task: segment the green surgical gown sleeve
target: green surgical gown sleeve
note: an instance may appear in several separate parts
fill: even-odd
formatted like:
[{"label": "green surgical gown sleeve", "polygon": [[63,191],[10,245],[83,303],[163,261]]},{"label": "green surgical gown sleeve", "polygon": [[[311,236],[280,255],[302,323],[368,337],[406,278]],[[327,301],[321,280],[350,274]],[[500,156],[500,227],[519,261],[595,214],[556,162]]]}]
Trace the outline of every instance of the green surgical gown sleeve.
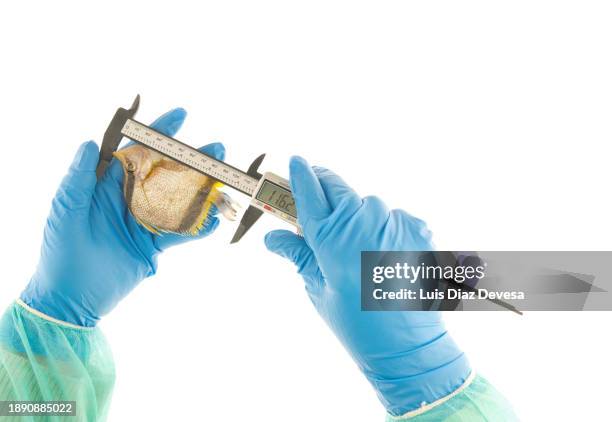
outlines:
[{"label": "green surgical gown sleeve", "polygon": [[[41,401],[76,401],[76,417],[47,417],[43,420],[101,421],[106,419],[115,377],[114,365],[109,346],[98,328],[83,328],[57,321],[45,316],[17,301],[8,308],[0,321],[0,400]],[[414,422],[443,422],[518,421],[510,405],[500,393],[481,376],[471,376],[459,390],[438,402],[401,417],[387,416],[387,422],[409,421]],[[33,417],[16,417],[12,420],[21,422],[39,420]],[[12,418],[1,418],[8,421]]]},{"label": "green surgical gown sleeve", "polygon": [[515,414],[510,404],[485,378],[472,374],[464,384],[456,391],[443,399],[400,417],[387,416],[387,422],[486,422],[514,422],[520,420]]},{"label": "green surgical gown sleeve", "polygon": [[[39,401],[76,401],[76,416],[52,417],[44,417],[45,421],[100,421],[106,419],[115,377],[114,365],[110,349],[100,330],[96,328],[84,328],[53,320],[28,307],[23,302],[17,301],[8,308],[0,321],[0,400]],[[39,417],[0,418],[2,420],[28,421],[43,420]]]}]

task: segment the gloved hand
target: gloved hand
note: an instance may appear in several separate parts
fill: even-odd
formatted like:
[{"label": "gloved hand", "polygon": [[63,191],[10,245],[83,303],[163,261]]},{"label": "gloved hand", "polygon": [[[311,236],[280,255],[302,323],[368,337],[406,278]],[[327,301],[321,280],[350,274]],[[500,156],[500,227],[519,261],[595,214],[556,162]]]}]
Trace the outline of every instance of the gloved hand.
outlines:
[{"label": "gloved hand", "polygon": [[360,282],[360,252],[382,250],[408,251],[431,250],[431,235],[424,222],[400,210],[389,210],[378,197],[361,198],[341,178],[325,168],[310,167],[303,158],[293,157],[290,164],[290,185],[295,198],[299,222],[305,237],[300,237],[289,231],[279,230],[268,233],[264,241],[268,249],[294,262],[304,279],[306,290],[316,309],[348,351],[361,370],[376,390],[381,401],[391,415],[397,416],[431,403],[453,392],[464,383],[471,371],[465,355],[458,348],[445,329],[439,312],[361,311]]},{"label": "gloved hand", "polygon": [[[100,152],[95,142],[91,141],[81,145],[67,174],[62,181],[54,199],[45,229],[40,259],[37,269],[20,298],[29,306],[47,315],[65,322],[88,327],[94,326],[101,317],[111,311],[140,281],[156,272],[158,254],[167,248],[195,238],[205,237],[215,230],[220,221],[211,214],[197,237],[190,237],[171,234],[155,235],[145,229],[137,223],[127,208],[123,194],[123,171],[118,160],[114,159],[101,180],[97,183],[95,174]],[[171,111],[160,117],[150,126],[172,137],[183,124],[187,112],[179,108]],[[213,142],[200,150],[219,159],[224,159],[225,150],[222,144]]]}]

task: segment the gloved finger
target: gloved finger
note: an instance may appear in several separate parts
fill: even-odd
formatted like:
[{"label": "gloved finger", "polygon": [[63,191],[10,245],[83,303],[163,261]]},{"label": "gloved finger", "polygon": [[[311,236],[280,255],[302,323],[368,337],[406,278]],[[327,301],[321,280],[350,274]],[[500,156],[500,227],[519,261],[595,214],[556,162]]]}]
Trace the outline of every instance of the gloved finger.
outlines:
[{"label": "gloved finger", "polygon": [[[187,114],[186,110],[182,108],[176,108],[164,114],[155,120],[150,126],[152,128],[168,136],[173,136],[176,134],[183,124]],[[123,170],[121,164],[118,159],[113,159],[107,171],[113,179],[121,184],[123,177]]]},{"label": "gloved finger", "polygon": [[318,178],[327,199],[332,208],[335,209],[341,202],[349,200],[360,201],[360,198],[356,192],[339,176],[329,169],[323,167],[313,166],[313,169]]},{"label": "gloved finger", "polygon": [[154,241],[157,248],[162,251],[170,247],[182,244],[196,239],[200,239],[208,236],[216,230],[219,224],[219,219],[213,216],[209,214],[203,226],[195,236],[187,235],[182,235],[170,233],[165,233],[154,236]]},{"label": "gloved finger", "polygon": [[296,265],[299,274],[302,275],[310,286],[306,286],[310,289],[317,286],[323,279],[316,259],[312,250],[307,244],[303,238],[288,230],[275,230],[268,233],[264,239],[265,244],[268,250],[281,256],[288,259]]},{"label": "gloved finger", "polygon": [[198,149],[201,153],[202,152],[219,160],[224,160],[225,156],[225,149],[224,144],[217,142],[203,146]]},{"label": "gloved finger", "polygon": [[295,199],[298,217],[298,221],[305,223],[312,219],[318,220],[329,216],[332,211],[319,180],[310,166],[303,157],[295,156],[290,159],[290,184],[293,195]]},{"label": "gloved finger", "polygon": [[99,157],[99,150],[97,144],[91,140],[80,145],[67,174],[63,179],[57,192],[54,201],[55,205],[63,207],[66,209],[76,209],[89,208],[90,203],[96,184],[96,177],[95,172]]},{"label": "gloved finger", "polygon": [[179,107],[171,110],[156,119],[150,126],[153,130],[154,129],[159,132],[168,136],[174,136],[179,130],[182,126],[185,120],[187,113],[185,109]]}]

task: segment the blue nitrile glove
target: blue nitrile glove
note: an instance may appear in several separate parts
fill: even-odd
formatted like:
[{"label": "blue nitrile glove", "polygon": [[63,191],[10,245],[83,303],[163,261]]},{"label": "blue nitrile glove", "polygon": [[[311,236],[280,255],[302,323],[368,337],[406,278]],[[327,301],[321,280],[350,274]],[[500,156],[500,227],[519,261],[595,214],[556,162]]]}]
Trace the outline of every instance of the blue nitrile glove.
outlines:
[{"label": "blue nitrile glove", "polygon": [[[138,224],[127,208],[123,193],[123,170],[118,160],[114,159],[101,180],[96,182],[96,169],[99,157],[98,145],[91,141],[81,145],[67,174],[64,178],[54,198],[45,229],[40,259],[36,272],[20,297],[27,305],[51,317],[80,326],[94,326],[101,317],[111,311],[140,281],[156,272],[158,254],[169,247],[195,238],[172,234],[154,235]],[[179,108],[166,113],[150,126],[163,133],[172,136],[179,130],[186,116],[186,112]],[[221,143],[213,143],[200,150],[223,160],[225,151]],[[207,236],[218,226],[219,220],[211,215],[196,238]]]},{"label": "blue nitrile glove", "polygon": [[273,231],[266,236],[265,242],[268,249],[294,262],[304,279],[307,292],[316,309],[348,351],[377,392],[381,401],[389,413],[395,416],[402,415],[450,394],[463,384],[471,372],[467,359],[446,331],[439,312],[417,311],[361,311],[360,272],[360,251],[409,251],[432,250],[431,235],[424,222],[401,210],[391,210],[377,197],[360,197],[338,176],[324,168],[311,168],[303,158],[293,157],[290,164],[290,185],[295,198],[299,222],[304,232],[303,238],[284,230]]}]

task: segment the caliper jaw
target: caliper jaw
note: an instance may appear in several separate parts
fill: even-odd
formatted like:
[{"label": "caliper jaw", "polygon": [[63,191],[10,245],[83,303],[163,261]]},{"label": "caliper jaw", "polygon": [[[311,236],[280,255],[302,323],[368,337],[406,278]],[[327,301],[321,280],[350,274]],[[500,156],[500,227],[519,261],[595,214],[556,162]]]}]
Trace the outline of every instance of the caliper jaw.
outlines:
[{"label": "caliper jaw", "polygon": [[[239,241],[263,214],[263,211],[251,205],[245,211],[238,227],[235,232],[233,237],[230,242],[232,244]],[[258,169],[266,155],[262,154],[253,161],[246,173],[257,180],[261,180],[262,176],[258,171]]]},{"label": "caliper jaw", "polygon": [[130,109],[118,108],[113,118],[105,132],[100,150],[100,156],[98,165],[96,169],[96,175],[98,180],[103,176],[113,157],[113,153],[117,150],[120,143],[123,137],[121,131],[127,120],[134,117],[139,107],[140,97],[141,96],[137,95]]}]

